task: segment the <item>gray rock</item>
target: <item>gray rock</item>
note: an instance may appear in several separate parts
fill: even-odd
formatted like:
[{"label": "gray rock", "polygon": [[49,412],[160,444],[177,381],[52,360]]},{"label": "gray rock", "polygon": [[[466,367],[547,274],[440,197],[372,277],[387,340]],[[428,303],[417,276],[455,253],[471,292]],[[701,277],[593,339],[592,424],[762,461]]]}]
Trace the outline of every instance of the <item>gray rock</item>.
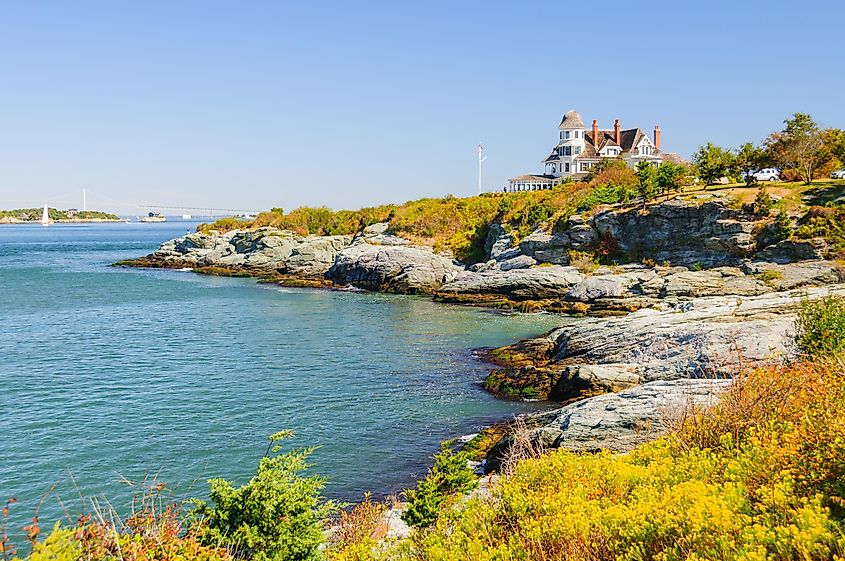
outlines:
[{"label": "gray rock", "polygon": [[291,232],[268,227],[243,231],[237,230],[225,233],[201,233],[191,234],[166,242],[155,252],[148,257],[169,266],[187,266],[198,267],[209,266],[239,268],[261,271],[271,271],[307,277],[321,277],[333,263],[338,252],[350,244],[350,236],[301,236]]},{"label": "gray rock", "polygon": [[498,259],[500,254],[513,247],[513,236],[506,232],[500,223],[494,223],[490,226],[485,243],[485,254],[491,259]]},{"label": "gray rock", "polygon": [[616,452],[625,452],[664,433],[667,427],[667,422],[690,406],[705,406],[714,403],[718,395],[730,386],[731,381],[722,379],[683,379],[668,381],[656,381],[619,392],[588,398],[553,411],[536,416],[532,421],[541,425],[533,431],[548,448],[563,448],[576,451],[591,451],[606,449]]},{"label": "gray rock", "polygon": [[501,271],[464,272],[455,279],[439,288],[439,292],[462,294],[501,294],[516,300],[537,299],[560,297],[585,278],[573,267],[550,266],[525,269],[516,269]]},{"label": "gray rock", "polygon": [[526,255],[518,255],[514,257],[498,263],[498,268],[503,271],[507,271],[513,269],[525,269],[537,264],[536,260]]},{"label": "gray rock", "polygon": [[447,257],[435,253],[427,248],[408,246],[382,246],[363,243],[356,243],[337,254],[335,261],[326,274],[326,278],[336,283],[351,285],[367,289],[403,293],[428,293],[453,279],[464,269],[461,264]]},{"label": "gray rock", "polygon": [[387,233],[389,226],[387,222],[370,225],[366,227],[353,238],[352,244],[366,243],[373,245],[402,246],[411,245],[410,241],[398,236]]}]

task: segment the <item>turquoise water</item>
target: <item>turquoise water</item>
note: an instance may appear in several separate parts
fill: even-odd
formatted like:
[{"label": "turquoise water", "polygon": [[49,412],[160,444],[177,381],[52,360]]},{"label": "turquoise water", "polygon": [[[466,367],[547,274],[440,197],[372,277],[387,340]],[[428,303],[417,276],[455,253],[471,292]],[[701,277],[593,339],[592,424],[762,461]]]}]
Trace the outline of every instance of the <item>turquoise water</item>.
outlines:
[{"label": "turquoise water", "polygon": [[137,481],[154,474],[181,495],[203,495],[208,477],[221,476],[243,482],[253,470],[270,433],[286,428],[296,431],[295,445],[320,445],[313,457],[316,471],[330,478],[327,494],[352,501],[368,489],[378,494],[396,492],[423,471],[441,439],[475,431],[488,423],[539,405],[494,400],[478,386],[488,368],[472,357],[471,348],[500,345],[543,332],[564,320],[550,316],[504,316],[496,312],[438,304],[419,297],[278,288],[243,279],[217,278],[170,270],[135,270],[108,267],[112,262],[149,253],[162,241],[185,233],[190,223],[122,224],[101,225],[0,225],[0,498],[18,497],[18,521],[31,516],[39,499],[56,483],[41,509],[42,521],[60,517],[62,500],[78,511],[78,500],[69,472],[83,496],[106,496],[120,509],[134,491],[119,480]]}]

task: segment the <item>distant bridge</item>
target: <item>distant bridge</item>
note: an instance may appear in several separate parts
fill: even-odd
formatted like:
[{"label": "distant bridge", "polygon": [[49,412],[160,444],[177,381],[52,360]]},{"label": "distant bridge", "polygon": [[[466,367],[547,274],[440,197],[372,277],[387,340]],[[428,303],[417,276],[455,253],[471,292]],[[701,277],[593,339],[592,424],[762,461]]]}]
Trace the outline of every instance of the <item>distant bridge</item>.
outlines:
[{"label": "distant bridge", "polygon": [[253,209],[214,208],[210,207],[167,205],[143,204],[122,200],[117,200],[107,196],[97,194],[88,189],[82,189],[77,193],[64,192],[52,194],[37,200],[0,200],[0,205],[13,205],[19,207],[39,208],[45,204],[57,208],[61,205],[69,208],[73,207],[85,210],[90,209],[89,199],[93,199],[95,203],[103,203],[115,207],[136,212],[147,211],[173,211],[181,213],[194,213],[201,216],[209,217],[231,215],[256,215],[262,211]]},{"label": "distant bridge", "polygon": [[254,215],[262,211],[247,209],[232,209],[210,208],[198,207],[178,206],[148,205],[137,205],[139,208],[153,210],[164,210],[185,211],[198,212],[203,215],[208,214],[247,214]]}]

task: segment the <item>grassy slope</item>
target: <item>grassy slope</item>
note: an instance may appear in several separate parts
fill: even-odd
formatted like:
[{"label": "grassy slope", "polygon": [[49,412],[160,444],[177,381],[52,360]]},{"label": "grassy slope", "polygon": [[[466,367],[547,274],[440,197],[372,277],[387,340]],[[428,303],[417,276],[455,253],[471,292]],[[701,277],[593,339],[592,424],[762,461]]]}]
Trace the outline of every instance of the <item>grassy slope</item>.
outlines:
[{"label": "grassy slope", "polygon": [[[495,221],[501,222],[518,240],[540,226],[552,231],[561,219],[565,219],[586,203],[613,202],[589,195],[601,191],[602,185],[573,183],[548,191],[513,193],[495,193],[463,198],[452,197],[420,199],[397,205],[387,205],[351,210],[333,211],[324,207],[301,207],[287,213],[276,211],[261,213],[254,221],[246,222],[229,217],[199,227],[200,231],[217,230],[223,232],[235,229],[270,226],[291,230],[303,235],[353,235],[369,224],[388,221],[390,232],[407,238],[418,244],[433,247],[436,251],[449,252],[457,258],[470,263],[483,259],[483,247],[489,227]],[[819,180],[808,186],[798,183],[773,182],[765,184],[766,189],[781,200],[778,207],[795,212],[806,212],[808,205],[840,204],[845,193],[845,181]],[[735,184],[705,188],[687,187],[679,196],[689,199],[709,195],[731,198],[737,206],[752,204],[759,188]]]},{"label": "grassy slope", "polygon": [[559,220],[572,214],[591,188],[584,184],[567,184],[547,191],[512,193],[493,193],[466,198],[450,197],[421,199],[400,204],[365,208],[353,211],[303,207],[287,213],[273,212],[261,213],[254,221],[247,223],[228,218],[209,225],[203,225],[198,229],[225,231],[238,228],[270,226],[291,230],[303,235],[311,234],[322,235],[354,234],[367,225],[388,221],[390,232],[407,238],[419,244],[431,246],[437,251],[450,252],[459,259],[471,262],[481,260],[484,255],[483,248],[489,227],[495,221],[499,221],[517,237],[523,237],[542,225],[552,228]]}]

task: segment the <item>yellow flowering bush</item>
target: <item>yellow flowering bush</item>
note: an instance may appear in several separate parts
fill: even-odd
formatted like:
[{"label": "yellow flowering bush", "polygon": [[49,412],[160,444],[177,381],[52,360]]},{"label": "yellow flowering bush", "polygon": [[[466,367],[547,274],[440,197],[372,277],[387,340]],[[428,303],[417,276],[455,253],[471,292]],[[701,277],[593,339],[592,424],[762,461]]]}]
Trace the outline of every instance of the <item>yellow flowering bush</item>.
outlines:
[{"label": "yellow flowering bush", "polygon": [[689,412],[672,434],[623,455],[606,452],[590,455],[558,450],[540,458],[521,461],[511,476],[502,479],[490,498],[479,497],[466,501],[462,508],[446,508],[428,531],[417,532],[410,543],[392,552],[392,559],[437,560],[660,560],[727,560],[841,559],[845,550],[843,487],[845,483],[845,385],[841,363],[833,361],[754,370],[738,381],[714,408]]}]

